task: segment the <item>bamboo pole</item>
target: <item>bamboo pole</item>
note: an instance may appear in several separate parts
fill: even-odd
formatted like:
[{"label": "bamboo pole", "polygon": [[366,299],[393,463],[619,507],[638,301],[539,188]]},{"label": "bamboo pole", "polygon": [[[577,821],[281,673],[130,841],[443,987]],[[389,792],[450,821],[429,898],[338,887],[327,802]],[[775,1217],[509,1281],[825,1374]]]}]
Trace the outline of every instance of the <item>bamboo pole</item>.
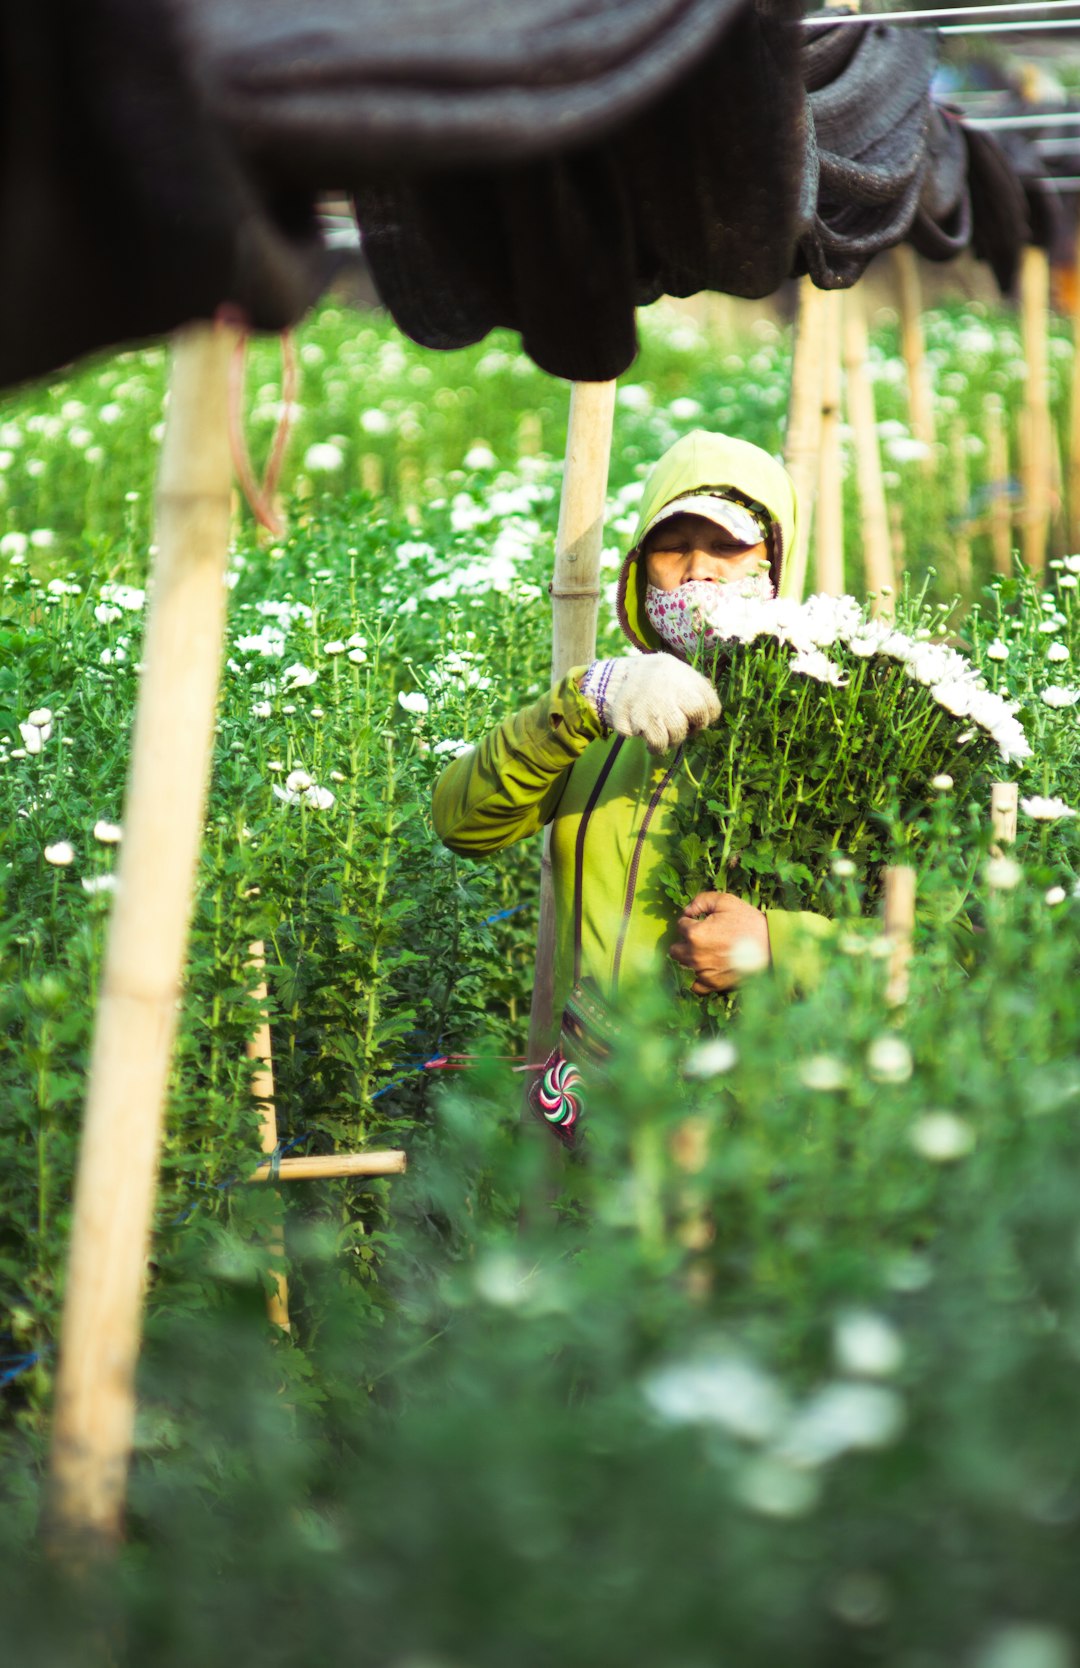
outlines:
[{"label": "bamboo pole", "polygon": [[841,413],[841,333],[842,299],[839,291],[824,293],[823,324],[823,364],[817,522],[815,541],[815,590],[838,597],[844,590],[843,507],[843,474],[840,431]]},{"label": "bamboo pole", "polygon": [[1002,400],[998,395],[990,395],[985,402],[985,411],[988,467],[990,494],[989,516],[994,572],[1006,576],[1012,573],[1013,543],[1010,508],[1008,439]]},{"label": "bamboo pole", "polygon": [[134,1416],[134,1376],[140,1336],[143,1286],[156,1183],[162,1114],[177,1011],[208,780],[225,615],[231,469],[227,409],[228,364],[237,338],[233,329],[200,324],[184,328],[174,338],[171,395],[157,485],[155,558],[124,820],[125,832],[96,1018],[61,1330],[48,1498],[49,1534],[57,1549],[107,1550],[119,1539]]},{"label": "bamboo pole", "polygon": [[889,865],[884,870],[884,931],[891,944],[887,973],[885,1000],[891,1005],[900,1005],[907,999],[909,964],[911,959],[915,916],[916,870],[908,865]]},{"label": "bamboo pole", "polygon": [[[588,663],[594,658],[599,594],[599,570],[614,413],[615,382],[576,383],[572,386],[563,481],[552,584],[552,683],[558,682],[572,667]],[[555,919],[549,832],[545,831],[542,857],[538,937],[527,1058],[531,1063],[545,1058],[553,1041]]]},{"label": "bamboo pole", "polygon": [[359,459],[361,489],[378,499],[384,495],[384,474],[382,458],[376,453],[363,453]]},{"label": "bamboo pole", "polygon": [[848,409],[853,435],[858,493],[861,512],[866,588],[873,595],[875,612],[882,610],[885,587],[894,592],[896,583],[893,562],[889,514],[882,473],[873,388],[867,371],[868,339],[863,286],[857,284],[843,297],[844,355]]},{"label": "bamboo pole", "polygon": [[934,461],[935,424],[922,321],[921,284],[916,255],[910,246],[900,243],[891,250],[891,258],[897,282],[902,350],[907,369],[910,422],[913,436],[928,448],[922,464],[925,470],[932,470]]},{"label": "bamboo pole", "polygon": [[1021,434],[1021,473],[1023,493],[1023,517],[1021,527],[1021,544],[1025,563],[1033,575],[1040,578],[1045,570],[1050,511],[1051,477],[1048,344],[1049,266],[1047,251],[1028,245],[1022,251],[1021,280],[1022,337],[1027,370]]},{"label": "bamboo pole", "polygon": [[542,417],[535,411],[525,411],[520,417],[517,428],[517,438],[518,456],[523,457],[537,457],[542,453],[543,437]]},{"label": "bamboo pole", "polygon": [[1074,351],[1071,374],[1068,473],[1068,548],[1073,551],[1080,550],[1080,230],[1075,237],[1072,319]]},{"label": "bamboo pole", "polygon": [[995,843],[991,849],[994,855],[1001,855],[1001,846],[1015,844],[1017,832],[1019,790],[1016,782],[996,781],[991,784],[991,824]]},{"label": "bamboo pole", "polygon": [[792,574],[790,595],[801,599],[805,588],[809,548],[817,495],[822,415],[822,383],[824,366],[823,315],[826,297],[806,276],[799,281],[797,312],[794,326],[791,385],[784,453],[784,464],[795,485],[799,516],[795,546],[787,555]]},{"label": "bamboo pole", "polygon": [[972,590],[972,555],[971,542],[967,527],[967,520],[970,497],[970,477],[967,447],[967,436],[962,424],[958,422],[952,428],[949,441],[952,466],[953,508],[958,523],[953,541],[953,555],[954,569],[952,577],[962,596],[970,598]]},{"label": "bamboo pole", "polygon": [[[252,1094],[260,1106],[261,1128],[261,1151],[272,1155],[278,1150],[278,1136],[270,1027],[265,1010],[268,997],[265,975],[265,946],[263,940],[255,940],[249,947],[250,964],[257,981],[252,993],[262,1012],[255,1034],[248,1041],[246,1050],[248,1059],[258,1064],[251,1081]],[[267,1293],[267,1311],[270,1322],[286,1332],[290,1331],[287,1278],[284,1269],[285,1251],[284,1214],[279,1201],[267,1240],[267,1248],[272,1258],[270,1287]]]},{"label": "bamboo pole", "polygon": [[260,1162],[247,1179],[251,1182],[337,1179],[351,1177],[376,1177],[404,1174],[407,1169],[407,1153],[402,1150],[374,1150],[366,1152],[346,1154],[308,1155],[281,1159],[276,1165],[269,1161]]}]

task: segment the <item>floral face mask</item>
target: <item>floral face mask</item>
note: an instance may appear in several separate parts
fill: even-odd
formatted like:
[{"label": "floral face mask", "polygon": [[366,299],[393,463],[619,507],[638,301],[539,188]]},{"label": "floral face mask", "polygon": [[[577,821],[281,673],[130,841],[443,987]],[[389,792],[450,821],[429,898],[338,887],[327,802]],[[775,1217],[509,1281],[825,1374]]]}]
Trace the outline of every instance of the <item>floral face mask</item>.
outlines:
[{"label": "floral face mask", "polygon": [[667,645],[685,658],[690,658],[703,646],[713,646],[741,636],[746,603],[751,600],[771,599],[775,593],[768,574],[758,574],[727,582],[689,580],[670,592],[649,584],[646,589],[645,611],[650,624]]}]

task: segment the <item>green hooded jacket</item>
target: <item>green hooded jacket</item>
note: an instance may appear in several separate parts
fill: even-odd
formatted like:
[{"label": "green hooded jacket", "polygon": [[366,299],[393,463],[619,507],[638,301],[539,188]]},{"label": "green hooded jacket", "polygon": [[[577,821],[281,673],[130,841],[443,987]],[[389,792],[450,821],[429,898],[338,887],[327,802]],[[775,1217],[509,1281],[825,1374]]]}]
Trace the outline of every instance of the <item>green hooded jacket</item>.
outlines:
[{"label": "green hooded jacket", "polygon": [[[653,756],[641,739],[604,735],[597,714],[577,688],[585,667],[577,667],[543,697],[497,726],[476,748],[451,762],[436,784],[433,808],[436,830],[443,842],[460,855],[481,859],[551,824],[551,852],[556,903],[556,1012],[573,985],[575,865],[581,865],[581,976],[592,980],[612,1000],[620,981],[656,970],[673,938],[677,910],[660,885],[660,869],[674,855],[676,803],[694,790],[680,767],[680,749]],[[796,539],[795,489],[785,470],[760,448],[734,438],[697,431],[679,440],[659,461],[646,480],[633,545],[620,573],[617,596],[620,624],[636,649],[652,653],[666,648],[644,615],[646,572],[638,547],[645,528],[665,504],[698,490],[730,489],[768,511],[774,525],[769,556],[780,595],[791,595],[792,567],[784,559]],[[767,910],[772,961],[802,982],[813,975],[815,941],[831,931],[831,924],[814,914]]]}]

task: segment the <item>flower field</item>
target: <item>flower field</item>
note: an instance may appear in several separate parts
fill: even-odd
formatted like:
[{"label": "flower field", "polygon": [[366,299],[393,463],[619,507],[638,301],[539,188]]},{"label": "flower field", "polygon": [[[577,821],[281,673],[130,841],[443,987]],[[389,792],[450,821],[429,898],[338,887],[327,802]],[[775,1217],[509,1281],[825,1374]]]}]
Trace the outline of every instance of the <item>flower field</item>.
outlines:
[{"label": "flower field", "polygon": [[[875,806],[873,842],[832,846],[819,902],[840,925],[802,986],[764,974],[716,1012],[644,988],[595,1103],[588,1161],[560,1171],[558,1210],[517,1212],[552,1186],[545,1147],[517,1137],[537,916],[539,850],[531,842],[480,868],[450,855],[431,831],[430,789],[443,763],[548,682],[550,571],[569,395],[502,338],[442,357],[411,347],[383,320],[324,305],[299,333],[301,379],[285,481],[287,532],[270,539],[236,503],[227,658],[151,1265],[128,1545],[107,1577],[74,1591],[34,1551],[84,1076],[123,808],[166,373],[162,349],[120,354],[0,403],[0,1595],[13,1661],[79,1661],[91,1637],[131,1664],[371,1664],[373,1668],[708,1663],[1066,1668],[1080,1660],[1080,942],[1080,561],[1061,540],[1044,588],[1022,573],[994,578],[985,530],[973,529],[974,593],[956,603],[960,451],[976,517],[990,483],[983,422],[989,395],[1014,411],[1024,372],[1014,318],[956,305],[926,318],[940,440],[933,469],[911,435],[895,324],[879,322],[871,356],[884,461],[908,573],[897,614],[913,648],[896,670],[888,722],[916,710],[923,798],[905,823],[879,793],[884,744],[840,730],[838,761]],[[663,305],[642,315],[642,355],[618,393],[603,565],[609,601],[647,466],[683,432],[716,426],[778,451],[789,393],[790,336],[765,319],[746,338],[716,340],[687,312]],[[248,1187],[260,1143],[246,1045],[258,1019],[248,945],[265,942],[281,1145],[291,1154],[406,1147],[408,1177]],[[918,656],[943,681],[950,653],[966,655],[1017,747],[962,758],[919,695]],[[877,861],[916,852],[920,906],[907,1003],[886,1002],[887,948],[873,902]],[[249,350],[247,431],[260,461],[282,411],[280,355],[263,341]],[[264,1313],[272,1231],[283,1196],[293,1336],[272,1335]],[[991,777],[1020,783],[1016,847],[994,846],[986,796]],[[747,745],[766,757],[771,709],[735,666],[725,708],[745,700]],[[1055,421],[1066,432],[1073,344],[1055,322],[1050,358]],[[846,506],[850,590],[863,594],[854,490]],[[601,606],[601,647],[621,652],[609,607]],[[843,693],[814,672],[799,699]],[[731,772],[726,729],[709,768]]]}]

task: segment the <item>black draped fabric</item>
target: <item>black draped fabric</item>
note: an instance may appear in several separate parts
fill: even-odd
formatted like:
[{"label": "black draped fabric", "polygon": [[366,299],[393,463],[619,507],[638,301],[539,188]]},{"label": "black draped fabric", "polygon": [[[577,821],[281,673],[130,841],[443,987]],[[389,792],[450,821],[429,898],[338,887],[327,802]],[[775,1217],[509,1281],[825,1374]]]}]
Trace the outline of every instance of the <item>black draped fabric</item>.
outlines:
[{"label": "black draped fabric", "polygon": [[853,284],[872,254],[907,236],[941,259],[971,241],[1005,271],[1010,234],[994,181],[1010,164],[931,107],[932,37],[874,22],[844,29],[827,20],[803,34],[797,0],[260,0],[0,0],[0,240],[0,385],[42,373],[89,349],[161,332],[232,303],[260,330],[294,323],[323,287],[330,269],[314,228],[319,191],[353,191],[373,273],[384,300],[405,332],[434,348],[467,344],[500,323],[518,329],[536,362],[558,375],[585,380],[617,376],[635,354],[634,307],[664,292],[762,296],[802,270],[830,289]]},{"label": "black draped fabric", "polygon": [[282,328],[299,316],[323,288],[327,261],[315,232],[310,195],[271,191],[254,180],[196,90],[167,7],[159,0],[8,0],[0,12],[0,386],[44,373],[87,351],[123,340],[160,334],[191,318],[212,316],[221,302],[236,301],[265,329]]},{"label": "black draped fabric", "polygon": [[522,161],[583,144],[619,126],[694,71],[749,0],[298,0],[176,0],[188,35],[211,86],[214,108],[248,153],[267,170],[338,185],[341,164],[408,168]]},{"label": "black draped fabric", "polygon": [[799,34],[784,20],[748,5],[739,12],[709,54],[674,88],[603,140],[531,163],[351,178],[366,253],[380,294],[402,330],[435,349],[457,347],[479,339],[497,323],[519,329],[529,355],[552,374],[580,380],[605,380],[623,372],[636,353],[634,308],[665,293],[686,295],[707,288],[752,298],[769,294],[785,279],[791,262],[803,156],[802,98],[798,67]]}]

